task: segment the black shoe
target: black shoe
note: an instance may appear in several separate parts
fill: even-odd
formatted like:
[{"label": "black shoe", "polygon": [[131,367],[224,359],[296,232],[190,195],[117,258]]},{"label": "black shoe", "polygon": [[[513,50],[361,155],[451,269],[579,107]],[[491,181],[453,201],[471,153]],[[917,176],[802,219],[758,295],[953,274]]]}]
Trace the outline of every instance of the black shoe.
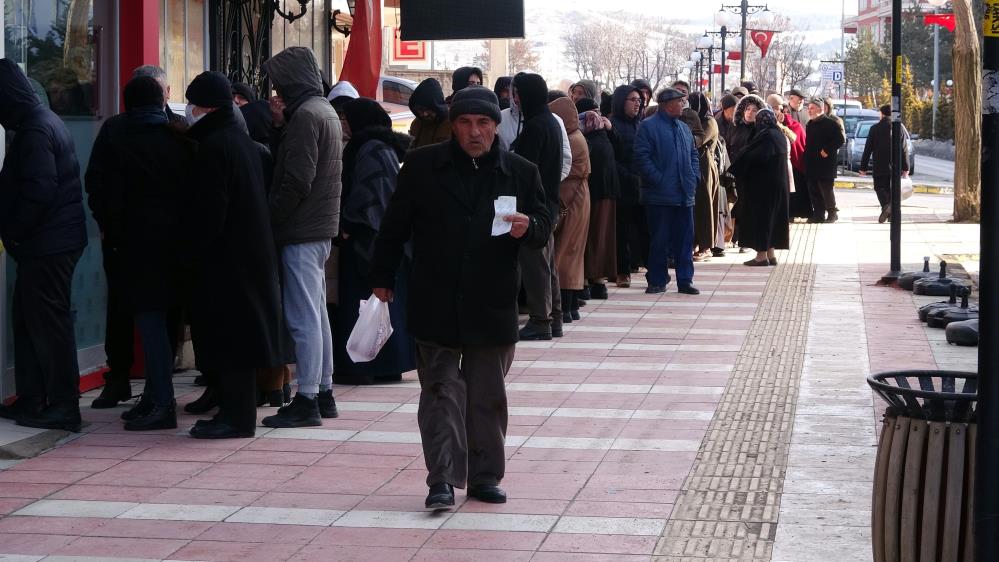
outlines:
[{"label": "black shoe", "polygon": [[519,339],[522,341],[528,341],[551,340],[553,336],[551,327],[539,328],[529,323],[519,331]]},{"label": "black shoe", "polygon": [[19,426],[47,429],[58,429],[77,433],[81,430],[82,422],[78,402],[62,404],[54,404],[34,413],[26,412],[17,418],[16,422]]},{"label": "black shoe", "polygon": [[714,247],[710,249],[713,256],[714,257],[723,257],[727,254],[725,254],[725,250],[722,248]]},{"label": "black shoe", "polygon": [[454,507],[454,495],[453,488],[450,484],[444,483],[431,485],[425,503],[425,508],[435,510],[445,510]]},{"label": "black shoe", "polygon": [[754,258],[744,262],[744,265],[749,266],[769,266],[769,260],[765,259],[760,261],[758,261]]},{"label": "black shoe", "polygon": [[598,298],[592,296],[591,286],[585,286],[582,290],[580,290],[578,294],[578,298],[584,300],[588,300],[592,298]]},{"label": "black shoe", "polygon": [[168,406],[153,406],[152,410],[144,416],[127,421],[124,425],[124,429],[128,431],[145,431],[152,430],[173,429],[177,428],[176,413],[175,403]]},{"label": "black shoe", "polygon": [[264,418],[261,423],[267,427],[278,428],[316,427],[321,426],[322,422],[317,400],[309,398],[297,392],[290,404],[279,409],[276,415]]},{"label": "black shoe", "polygon": [[487,503],[491,503],[495,504],[506,503],[507,499],[506,493],[498,486],[494,485],[484,485],[482,486],[469,486],[467,494],[469,497],[474,498]]},{"label": "black shoe", "polygon": [[153,405],[152,401],[143,395],[133,407],[121,414],[120,418],[125,421],[130,421],[145,416],[153,409]]},{"label": "black shoe", "polygon": [[574,310],[569,313],[573,321],[574,320],[580,320],[581,318],[580,314],[578,310]]},{"label": "black shoe", "polygon": [[207,386],[207,380],[205,376],[203,375],[197,375],[194,379],[193,384],[196,386]]},{"label": "black shoe", "polygon": [[562,327],[553,327],[551,331],[552,337],[555,338],[559,338],[564,337],[564,331]]},{"label": "black shoe", "polygon": [[607,289],[606,284],[594,284],[589,287],[589,298],[596,300],[606,300],[608,297],[608,293]]},{"label": "black shoe", "polygon": [[324,391],[320,391],[317,396],[317,403],[321,418],[327,419],[338,418],[338,413],[332,389]]},{"label": "black shoe", "polygon": [[692,285],[683,285],[678,287],[678,292],[683,294],[694,295],[699,295],[700,291]]},{"label": "black shoe", "polygon": [[187,404],[183,407],[184,412],[197,415],[204,414],[218,406],[218,400],[214,388],[210,386],[205,388],[201,396],[194,401]]},{"label": "black shoe", "polygon": [[837,222],[838,218],[838,209],[833,209],[829,211],[825,222],[829,223],[833,223]]},{"label": "black shoe", "polygon": [[774,266],[778,265],[778,261],[775,257],[773,258],[768,258],[768,263],[770,266]]},{"label": "black shoe", "polygon": [[131,385],[128,378],[113,377],[109,377],[101,391],[100,395],[92,402],[91,407],[94,409],[107,409],[116,407],[121,402],[129,401],[132,398]]},{"label": "black shoe", "polygon": [[24,397],[18,397],[10,406],[0,405],[0,418],[10,419],[16,421],[26,415],[36,416],[44,409],[44,404],[42,400]]},{"label": "black shoe", "polygon": [[824,217],[812,217],[807,220],[806,223],[813,224],[820,224],[826,222]]},{"label": "black shoe", "polygon": [[648,294],[656,294],[665,293],[667,287],[663,286],[657,286],[651,285],[646,288],[645,293]]},{"label": "black shoe", "polygon": [[886,222],[890,218],[891,214],[891,206],[887,205],[883,207],[878,219],[878,222],[882,224]]},{"label": "black shoe", "polygon": [[242,431],[237,429],[225,422],[218,420],[199,420],[189,431],[191,437],[201,439],[251,438],[256,433],[252,430],[248,431]]},{"label": "black shoe", "polygon": [[258,391],[257,403],[257,407],[279,407],[283,406],[283,394],[281,390],[274,390],[270,391]]},{"label": "black shoe", "polygon": [[563,324],[571,323],[573,322],[573,318],[570,311],[563,311],[562,314],[562,320]]}]

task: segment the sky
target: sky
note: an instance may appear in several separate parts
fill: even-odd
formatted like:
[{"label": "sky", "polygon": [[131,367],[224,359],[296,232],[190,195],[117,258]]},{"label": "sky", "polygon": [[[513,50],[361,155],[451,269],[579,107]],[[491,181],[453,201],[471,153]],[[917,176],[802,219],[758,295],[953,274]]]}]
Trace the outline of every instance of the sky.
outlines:
[{"label": "sky", "polygon": [[[717,0],[709,0],[705,2],[689,2],[685,0],[629,0],[619,3],[606,0],[571,0],[572,9],[584,10],[605,11],[619,9],[671,18],[686,16],[691,19],[700,19],[706,22],[710,21],[722,2]],[[821,2],[798,0],[763,0],[758,2],[754,0],[751,4],[765,4],[773,11],[807,14],[830,17],[838,20],[841,14],[842,6],[840,2],[833,0]],[[846,15],[857,14],[857,0],[846,0]],[[533,5],[550,4],[552,0],[526,0],[528,11]],[[738,0],[731,0],[725,4],[736,4]]]}]

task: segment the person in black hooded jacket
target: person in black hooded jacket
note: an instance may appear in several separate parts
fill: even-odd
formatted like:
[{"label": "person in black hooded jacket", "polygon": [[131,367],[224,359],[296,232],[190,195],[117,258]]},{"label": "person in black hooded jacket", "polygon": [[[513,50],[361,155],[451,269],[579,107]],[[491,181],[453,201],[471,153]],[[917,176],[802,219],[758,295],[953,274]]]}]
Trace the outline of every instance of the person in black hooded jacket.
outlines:
[{"label": "person in black hooded jacket", "polygon": [[[519,73],[514,78],[513,85],[514,97],[524,117],[523,128],[511,146],[513,152],[538,166],[546,196],[548,209],[554,224],[560,209],[559,191],[561,180],[562,161],[561,130],[547,103],[548,88],[544,79],[536,74]],[[520,340],[549,340],[562,335],[562,317],[558,278],[554,263],[554,240],[553,235],[544,249],[521,248],[519,260],[522,272],[522,283],[526,293],[530,319],[520,333]]]},{"label": "person in black hooded jacket", "polygon": [[483,75],[482,70],[476,67],[460,67],[453,72],[452,77],[452,94],[446,98],[445,102],[449,105],[456,93],[470,86],[482,86],[483,82]]},{"label": "person in black hooded jacket", "polygon": [[72,139],[64,123],[40,102],[26,76],[11,59],[0,59],[0,126],[15,133],[0,174],[0,238],[18,265],[13,298],[16,400],[11,406],[0,406],[0,416],[16,420],[19,425],[79,431],[81,423],[78,401],[79,370],[70,300],[72,276],[87,241],[79,166]]},{"label": "person in black hooded jacket", "polygon": [[412,149],[449,140],[451,136],[451,127],[441,85],[436,79],[427,78],[418,85],[409,100],[409,107],[415,118],[410,126],[409,134],[412,138]]},{"label": "person in black hooded jacket", "polygon": [[618,200],[616,212],[617,246],[617,287],[630,287],[630,272],[643,264],[649,248],[649,237],[646,218],[639,200],[641,180],[633,165],[634,145],[639,125],[642,119],[644,99],[639,87],[630,85],[624,85],[617,88],[613,94],[611,115],[612,135],[620,188],[620,196]]},{"label": "person in black hooded jacket", "polygon": [[353,136],[345,147],[344,157],[341,231],[336,243],[340,249],[337,286],[341,305],[335,308],[332,318],[333,341],[334,383],[351,385],[401,380],[401,373],[416,369],[416,344],[407,327],[407,309],[409,298],[409,260],[405,259],[396,274],[393,299],[389,306],[393,334],[371,362],[355,363],[348,354],[345,347],[359,316],[359,308],[353,304],[365,299],[371,294],[371,273],[375,242],[390,199],[395,191],[400,167],[411,141],[410,136],[392,131],[390,118],[378,102],[368,98],[359,98],[348,103],[343,110]]},{"label": "person in black hooded jacket", "polygon": [[497,96],[501,110],[504,110],[510,107],[512,99],[512,76],[500,76],[495,82],[493,90]]}]

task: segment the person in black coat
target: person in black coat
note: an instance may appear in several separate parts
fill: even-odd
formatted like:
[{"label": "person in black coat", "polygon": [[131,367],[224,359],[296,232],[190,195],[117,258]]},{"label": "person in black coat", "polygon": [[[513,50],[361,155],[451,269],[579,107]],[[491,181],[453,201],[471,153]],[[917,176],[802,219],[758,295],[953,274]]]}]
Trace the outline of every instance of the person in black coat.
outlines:
[{"label": "person in black coat", "polygon": [[187,229],[194,271],[191,292],[191,327],[199,368],[218,372],[219,412],[211,421],[197,422],[190,435],[200,438],[248,437],[254,435],[256,418],[255,391],[255,369],[284,365],[281,343],[283,322],[277,258],[265,188],[266,183],[258,145],[237,126],[228,78],[217,72],[204,72],[188,86],[187,95],[197,120],[188,133],[198,146],[190,182],[193,193]]},{"label": "person in black coat", "polygon": [[774,249],[787,249],[789,244],[788,199],[789,190],[788,157],[788,140],[778,127],[777,117],[768,107],[759,111],[755,117],[755,135],[728,170],[736,179],[740,188],[739,243],[744,247],[751,248],[757,252],[756,258],[746,261],[744,265],[757,266],[778,265]]},{"label": "person in black coat", "polygon": [[838,218],[834,188],[835,179],[837,174],[837,152],[844,143],[843,131],[838,121],[825,113],[825,99],[813,98],[808,105],[809,119],[806,130],[805,164],[808,190],[815,215],[807,222],[836,222]]},{"label": "person in black coat", "polygon": [[617,87],[613,95],[610,120],[612,125],[611,140],[613,141],[620,188],[620,197],[617,202],[616,215],[617,255],[617,287],[630,287],[630,274],[643,264],[649,249],[649,237],[647,223],[639,198],[641,180],[633,165],[634,146],[645,105],[643,94],[638,87],[630,85]]},{"label": "person in black coat", "polygon": [[575,105],[581,116],[581,128],[588,145],[591,170],[588,180],[591,205],[589,227],[584,260],[584,271],[590,287],[590,297],[596,299],[607,299],[606,280],[616,279],[617,270],[616,247],[616,208],[620,187],[613,147],[610,137],[610,122],[599,113],[597,103],[592,98],[581,98]]},{"label": "person in black coat", "polygon": [[460,67],[452,73],[452,93],[446,98],[445,103],[449,105],[452,101],[455,94],[464,89],[471,86],[483,86],[483,75],[482,70],[476,67]]},{"label": "person in black coat", "polygon": [[[548,209],[554,224],[560,208],[559,192],[562,176],[562,137],[561,128],[547,105],[548,88],[545,81],[540,75],[520,73],[514,77],[513,86],[515,100],[524,117],[523,127],[511,146],[513,152],[538,166],[545,192]],[[554,236],[543,249],[522,248],[520,255],[523,288],[526,294],[530,318],[520,334],[522,340],[547,340],[562,336],[562,316],[560,289],[555,263],[554,248]]]},{"label": "person in black coat", "polygon": [[[451,141],[409,151],[376,241],[371,277],[376,297],[390,302],[407,241],[412,241],[412,268],[410,276],[409,327],[417,342],[417,366],[422,388],[418,417],[430,489],[425,505],[434,510],[454,506],[454,487],[468,487],[468,496],[492,503],[506,502],[506,495],[498,486],[504,474],[507,409],[504,378],[512,363],[518,335],[518,253],[521,247],[541,248],[548,243],[553,227],[537,167],[517,155],[500,149],[495,133],[501,116],[495,94],[486,88],[470,88],[458,93],[449,109],[454,135]],[[516,213],[495,217],[494,200],[501,197],[516,197]],[[494,217],[509,224],[510,232],[492,235]]]},{"label": "person in black coat", "polygon": [[176,427],[175,403],[171,377],[176,338],[167,314],[181,302],[179,249],[176,242],[181,233],[181,218],[188,173],[193,156],[193,142],[183,137],[183,127],[171,124],[163,108],[163,90],[154,78],[140,77],[129,81],[124,90],[126,112],[106,122],[100,144],[95,144],[86,177],[90,201],[105,241],[114,253],[107,258],[114,260],[116,273],[111,288],[125,296],[127,307],[141,336],[145,362],[146,388],[139,406],[126,415],[125,430],[171,429]]},{"label": "person in black coat", "polygon": [[[889,218],[891,211],[891,168],[893,158],[892,151],[892,134],[891,109],[890,105],[880,106],[881,120],[870,128],[862,157],[859,174],[864,175],[868,172],[871,158],[874,157],[873,174],[874,188],[882,210],[879,217],[879,223],[883,223]],[[902,158],[901,165],[902,177],[908,177],[909,171],[909,158],[903,142]],[[903,139],[908,138],[908,133],[902,124]]]},{"label": "person in black coat", "polygon": [[250,137],[255,141],[265,145],[269,145],[272,125],[272,117],[268,100],[259,100],[256,93],[248,84],[240,82],[232,85],[233,100],[240,112],[246,125]]},{"label": "person in black coat", "polygon": [[17,399],[11,406],[0,406],[0,415],[25,426],[79,431],[81,424],[78,402],[79,370],[70,300],[72,275],[87,243],[80,171],[72,139],[64,123],[51,111],[42,105],[21,69],[11,59],[0,59],[0,126],[15,133],[0,172],[0,239],[18,265],[13,298],[14,357]]}]

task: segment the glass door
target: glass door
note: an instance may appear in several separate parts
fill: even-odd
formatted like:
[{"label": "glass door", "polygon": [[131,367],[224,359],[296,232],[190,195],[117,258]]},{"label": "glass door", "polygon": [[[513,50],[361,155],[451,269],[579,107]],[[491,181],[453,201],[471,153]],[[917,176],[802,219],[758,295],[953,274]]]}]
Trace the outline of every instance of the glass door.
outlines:
[{"label": "glass door", "polygon": [[[1,0],[3,5],[4,18],[3,35],[4,56],[19,64],[28,76],[41,102],[63,119],[73,138],[82,175],[86,169],[94,140],[104,119],[117,111],[117,0]],[[89,244],[76,270],[73,283],[73,306],[81,371],[92,370],[104,361],[103,349],[106,293],[101,261],[99,232],[88,211],[88,230]],[[12,395],[13,346],[9,318],[9,305],[16,268],[8,258],[6,273],[6,313],[0,323],[5,349],[0,374],[0,398]]]}]

